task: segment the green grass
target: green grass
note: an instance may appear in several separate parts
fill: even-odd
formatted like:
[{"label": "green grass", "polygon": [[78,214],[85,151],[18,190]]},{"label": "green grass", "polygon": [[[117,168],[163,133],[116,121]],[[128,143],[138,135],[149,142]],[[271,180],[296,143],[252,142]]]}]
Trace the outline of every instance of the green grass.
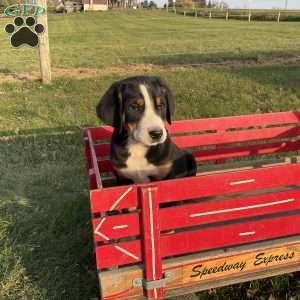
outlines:
[{"label": "green grass", "polygon": [[[99,293],[93,254],[93,246],[89,212],[87,180],[82,139],[82,127],[100,124],[95,115],[95,106],[101,96],[111,83],[123,77],[116,75],[88,79],[56,78],[51,85],[43,86],[37,81],[0,82],[0,300],[53,300],[77,300],[96,299]],[[242,62],[251,55],[262,55],[271,60],[275,56],[290,58],[296,56],[299,50],[299,27],[288,23],[278,25],[273,23],[255,24],[214,22],[186,19],[160,13],[126,13],[108,12],[82,15],[50,16],[50,28],[54,67],[101,67],[133,62],[164,64],[169,63],[204,62],[231,60]],[[155,73],[164,77],[169,83],[177,99],[176,119],[194,118],[299,109],[300,103],[300,64],[285,65],[283,60],[282,65],[225,67],[185,68],[175,70],[162,67]],[[215,290],[199,294],[204,300],[267,299],[299,299],[300,289],[299,275],[295,274]],[[23,66],[18,63],[35,52],[31,49],[18,50],[9,54],[6,48],[0,52],[0,66],[10,70],[34,70],[34,64]],[[119,62],[118,50],[133,59]],[[181,31],[187,33],[187,38],[179,39]],[[76,48],[79,61],[72,57]],[[84,35],[85,29],[91,30],[91,34]],[[139,45],[136,49],[146,49],[133,52],[135,45]],[[175,55],[186,50],[187,55]],[[144,72],[142,67],[135,72]],[[166,30],[170,32],[164,40]],[[225,38],[227,30],[231,34]],[[149,57],[158,58],[151,61]]]},{"label": "green grass", "polygon": [[[105,13],[93,13],[66,15],[49,15],[49,22],[50,42],[52,66],[56,68],[97,67],[107,67],[130,63],[150,63],[154,64],[216,62],[235,59],[235,60],[254,59],[268,57],[284,57],[298,55],[298,50],[300,46],[300,27],[295,23],[288,23],[276,24],[272,22],[255,22],[251,23],[240,21],[227,22],[223,20],[211,21],[206,19],[186,18],[163,12],[146,12],[132,11],[121,13],[113,11]],[[38,69],[38,50],[26,49],[11,49],[7,35],[4,31],[0,31],[1,50],[0,55],[0,72],[29,71],[33,69]],[[0,19],[0,27],[3,27],[7,20]]]}]

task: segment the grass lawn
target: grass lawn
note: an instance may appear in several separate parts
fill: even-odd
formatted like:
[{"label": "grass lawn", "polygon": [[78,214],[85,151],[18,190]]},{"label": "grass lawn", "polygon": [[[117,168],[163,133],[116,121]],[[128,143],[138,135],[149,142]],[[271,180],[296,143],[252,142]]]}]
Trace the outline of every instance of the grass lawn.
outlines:
[{"label": "grass lawn", "polygon": [[[264,59],[264,57],[285,57],[298,55],[300,46],[300,23],[254,22],[250,24],[244,21],[209,20],[200,18],[177,16],[173,14],[133,11],[121,13],[114,12],[64,15],[49,15],[49,26],[52,66],[56,68],[97,67],[109,67],[116,65],[131,63],[143,63],[160,64],[181,63],[218,62],[225,60]],[[8,72],[30,70],[38,68],[37,58],[39,53],[31,49],[10,49],[7,34],[1,30],[0,35],[1,50],[0,55],[0,70]],[[9,21],[0,19],[0,29]]]},{"label": "grass lawn", "polygon": [[[88,194],[82,138],[82,127],[100,124],[95,115],[95,106],[99,98],[113,81],[125,77],[120,74],[109,74],[109,68],[115,66],[126,70],[128,64],[136,64],[133,74],[143,73],[146,64],[158,65],[154,70],[147,70],[147,74],[161,75],[168,81],[177,98],[176,119],[191,118],[289,110],[298,109],[300,105],[300,64],[298,60],[300,45],[300,23],[258,23],[213,21],[170,15],[159,12],[110,12],[67,15],[49,15],[49,23],[52,61],[55,68],[70,69],[70,77],[56,77],[50,86],[42,86],[37,80],[5,80],[5,73],[16,72],[30,72],[37,69],[37,51],[30,49],[11,50],[7,45],[6,36],[1,32],[0,72],[2,76],[0,83],[0,300],[34,299],[77,300],[96,299],[99,293],[93,254],[93,243],[89,215]],[[215,290],[198,294],[205,300],[234,299],[299,299],[300,289],[299,275],[293,274]],[[89,78],[77,78],[71,74],[76,67],[107,70],[105,75],[98,74]],[[183,68],[172,68],[180,64]]]}]

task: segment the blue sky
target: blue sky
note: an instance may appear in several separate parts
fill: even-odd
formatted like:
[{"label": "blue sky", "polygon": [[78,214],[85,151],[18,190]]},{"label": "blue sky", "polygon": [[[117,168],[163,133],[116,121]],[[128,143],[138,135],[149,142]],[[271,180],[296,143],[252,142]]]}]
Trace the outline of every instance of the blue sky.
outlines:
[{"label": "blue sky", "polygon": [[[251,8],[284,8],[285,6],[285,0],[228,0],[224,2],[228,3],[230,7],[244,8],[247,7],[248,9],[248,4],[249,2]],[[287,0],[288,2],[288,8],[291,9],[300,9],[300,0]]]},{"label": "blue sky", "polygon": [[[227,2],[231,8],[248,8],[249,3],[251,8],[284,8],[285,6],[285,0],[225,0],[225,2]],[[300,0],[287,0],[288,1],[288,9],[300,9]],[[160,5],[166,4],[166,0],[153,0],[156,2]]]}]

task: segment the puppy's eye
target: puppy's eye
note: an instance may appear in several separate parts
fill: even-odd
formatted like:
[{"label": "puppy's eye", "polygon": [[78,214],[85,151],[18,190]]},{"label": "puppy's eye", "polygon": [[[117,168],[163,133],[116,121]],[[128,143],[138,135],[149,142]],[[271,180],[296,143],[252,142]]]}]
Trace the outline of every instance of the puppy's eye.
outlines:
[{"label": "puppy's eye", "polygon": [[163,103],[161,103],[157,105],[157,108],[160,110],[164,108],[165,106],[165,104]]},{"label": "puppy's eye", "polygon": [[134,103],[130,105],[130,109],[137,111],[140,111],[144,108],[136,103]]}]

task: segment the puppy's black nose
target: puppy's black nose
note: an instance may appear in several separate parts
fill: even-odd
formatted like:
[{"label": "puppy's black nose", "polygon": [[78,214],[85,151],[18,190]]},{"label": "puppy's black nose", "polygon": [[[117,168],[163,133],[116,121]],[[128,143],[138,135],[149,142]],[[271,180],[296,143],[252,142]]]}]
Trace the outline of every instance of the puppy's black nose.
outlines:
[{"label": "puppy's black nose", "polygon": [[158,140],[162,137],[163,133],[163,130],[153,130],[149,131],[149,133],[150,137],[154,140]]}]

